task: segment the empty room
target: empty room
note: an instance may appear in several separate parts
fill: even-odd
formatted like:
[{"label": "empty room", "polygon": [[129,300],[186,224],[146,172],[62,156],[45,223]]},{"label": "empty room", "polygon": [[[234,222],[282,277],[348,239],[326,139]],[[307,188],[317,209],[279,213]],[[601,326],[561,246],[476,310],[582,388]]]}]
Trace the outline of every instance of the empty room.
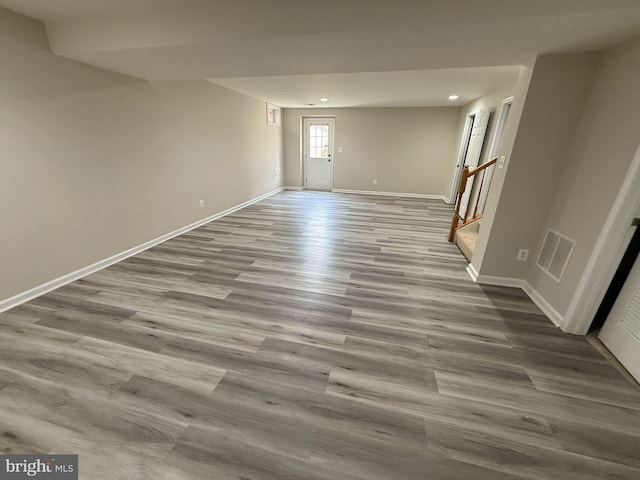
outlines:
[{"label": "empty room", "polygon": [[0,0],[0,479],[41,478],[104,480],[355,480],[420,479],[591,480],[640,478],[640,7],[638,0],[398,0]]}]

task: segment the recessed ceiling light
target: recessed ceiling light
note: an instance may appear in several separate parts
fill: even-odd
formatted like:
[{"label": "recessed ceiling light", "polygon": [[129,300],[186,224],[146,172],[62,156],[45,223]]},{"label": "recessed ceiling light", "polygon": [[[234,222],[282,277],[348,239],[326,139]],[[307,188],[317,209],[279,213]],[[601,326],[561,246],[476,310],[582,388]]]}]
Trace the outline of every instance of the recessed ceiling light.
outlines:
[{"label": "recessed ceiling light", "polygon": [[321,98],[320,101],[324,103],[327,102],[328,102],[328,98]]},{"label": "recessed ceiling light", "polygon": [[451,95],[447,98],[449,98],[449,100],[456,100],[460,97],[459,96],[454,94],[455,95]]}]

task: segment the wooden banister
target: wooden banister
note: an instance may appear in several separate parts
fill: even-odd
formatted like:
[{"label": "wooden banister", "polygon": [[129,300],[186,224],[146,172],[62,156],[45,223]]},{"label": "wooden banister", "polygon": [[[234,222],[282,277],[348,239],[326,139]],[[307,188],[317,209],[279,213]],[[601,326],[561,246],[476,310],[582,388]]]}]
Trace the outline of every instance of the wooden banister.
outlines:
[{"label": "wooden banister", "polygon": [[[496,157],[491,160],[474,169],[470,170],[468,166],[465,166],[462,171],[460,182],[457,194],[457,198],[455,212],[451,224],[449,235],[449,242],[454,242],[456,231],[461,228],[482,218],[482,212],[478,213],[480,198],[486,174],[486,169],[497,163],[498,157]],[[460,224],[460,215],[461,201],[467,187],[468,180],[481,172],[483,173],[482,182],[479,187],[476,196],[475,206],[473,216],[469,219],[469,203],[467,203],[466,210],[462,219],[462,224]]]},{"label": "wooden banister", "polygon": [[480,214],[476,216],[475,216],[471,219],[463,223],[458,225],[458,229],[462,228],[475,222],[479,221],[483,216],[484,215]]},{"label": "wooden banister", "polygon": [[499,157],[496,157],[491,160],[474,169],[469,171],[468,176],[470,177],[475,175],[493,165],[497,162],[498,158]]},{"label": "wooden banister", "polygon": [[458,227],[461,202],[462,197],[466,189],[467,182],[469,175],[469,167],[465,166],[462,171],[461,178],[457,194],[456,206],[450,229],[449,238],[449,242],[453,242],[455,237],[455,233]]}]

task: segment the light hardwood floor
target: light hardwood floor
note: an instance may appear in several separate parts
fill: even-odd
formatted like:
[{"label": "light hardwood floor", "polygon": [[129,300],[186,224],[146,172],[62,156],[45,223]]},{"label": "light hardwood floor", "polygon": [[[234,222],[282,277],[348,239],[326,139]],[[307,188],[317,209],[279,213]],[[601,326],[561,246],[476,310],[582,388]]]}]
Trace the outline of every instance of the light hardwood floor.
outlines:
[{"label": "light hardwood floor", "polygon": [[512,479],[640,479],[640,393],[583,338],[567,335],[555,328],[520,290],[476,285],[467,276],[463,255],[445,240],[452,208],[436,201],[304,192],[284,192],[0,315],[0,451],[14,453],[78,453],[81,479],[207,479],[454,480]]}]

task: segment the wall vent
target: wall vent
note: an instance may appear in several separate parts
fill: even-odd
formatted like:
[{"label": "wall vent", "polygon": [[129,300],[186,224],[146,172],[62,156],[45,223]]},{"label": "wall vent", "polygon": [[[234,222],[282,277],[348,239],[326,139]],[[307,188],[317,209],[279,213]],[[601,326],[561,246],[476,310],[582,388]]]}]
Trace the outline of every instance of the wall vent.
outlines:
[{"label": "wall vent", "polygon": [[540,268],[555,280],[560,282],[574,248],[575,242],[556,231],[549,229],[546,234],[537,262],[538,267]]}]

